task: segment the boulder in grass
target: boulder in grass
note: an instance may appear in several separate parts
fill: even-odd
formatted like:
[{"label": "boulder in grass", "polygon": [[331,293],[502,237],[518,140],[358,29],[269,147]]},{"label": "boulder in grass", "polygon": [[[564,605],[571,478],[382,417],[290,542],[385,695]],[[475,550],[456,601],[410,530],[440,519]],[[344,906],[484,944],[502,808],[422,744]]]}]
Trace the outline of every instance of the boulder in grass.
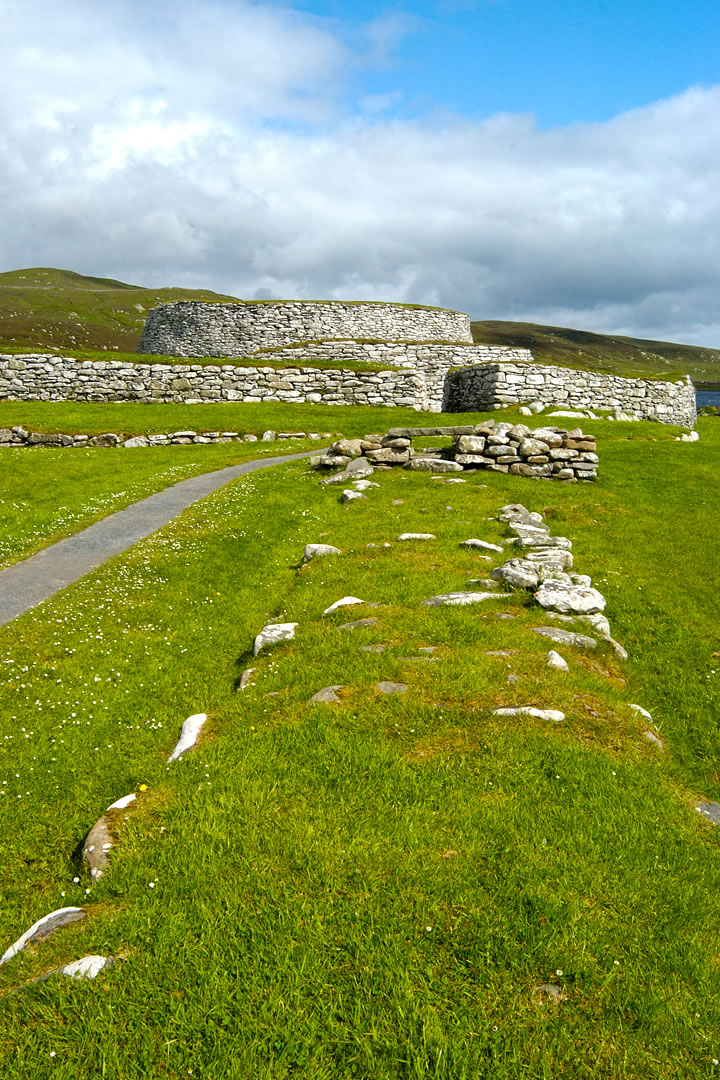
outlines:
[{"label": "boulder in grass", "polygon": [[343,689],[343,684],[337,684],[324,688],[312,695],[309,701],[312,703],[339,703],[340,701],[337,691]]},{"label": "boulder in grass", "polygon": [[327,544],[307,544],[304,549],[303,562],[306,563],[314,558],[333,555],[342,555],[341,549]]},{"label": "boulder in grass", "polygon": [[569,667],[567,663],[561,655],[554,650],[550,650],[547,654],[547,665],[555,670],[568,671]]},{"label": "boulder in grass", "polygon": [[362,453],[362,444],[363,440],[359,439],[341,439],[333,444],[331,448],[331,453],[344,455],[349,458],[358,458]]},{"label": "boulder in grass", "polygon": [[557,627],[551,627],[544,626],[532,628],[532,631],[545,637],[559,644],[571,646],[585,650],[593,650],[597,648],[598,643],[596,639],[588,636],[563,630]]},{"label": "boulder in grass", "polygon": [[168,759],[168,763],[178,759],[185,753],[194,747],[202,729],[207,720],[207,713],[199,713],[191,716],[185,720],[182,726],[179,738],[173,751]]},{"label": "boulder in grass", "polygon": [[399,534],[397,538],[398,541],[427,540],[432,540],[436,539],[435,534],[425,533],[413,533],[409,532]]},{"label": "boulder in grass", "polygon": [[344,504],[362,500],[367,500],[367,496],[362,492],[349,489],[344,489],[340,496],[340,502]]},{"label": "boulder in grass", "polygon": [[309,462],[311,468],[315,469],[330,468],[343,466],[347,466],[351,459],[347,456],[327,453],[310,457]]},{"label": "boulder in grass", "polygon": [[114,843],[114,837],[111,831],[111,822],[108,816],[104,813],[93,826],[87,835],[83,846],[82,859],[87,864],[93,880],[98,881],[109,868],[110,864],[108,854]]},{"label": "boulder in grass", "polygon": [[253,653],[256,657],[262,649],[279,643],[285,641],[293,640],[295,637],[295,630],[299,624],[295,622],[272,624],[266,625],[263,629],[256,637],[254,643]]}]

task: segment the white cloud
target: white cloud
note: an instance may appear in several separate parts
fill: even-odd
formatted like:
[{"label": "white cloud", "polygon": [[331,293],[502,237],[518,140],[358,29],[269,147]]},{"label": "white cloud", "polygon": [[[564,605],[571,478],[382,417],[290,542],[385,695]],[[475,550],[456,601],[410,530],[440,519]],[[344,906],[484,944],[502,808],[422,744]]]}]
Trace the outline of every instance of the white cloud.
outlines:
[{"label": "white cloud", "polygon": [[530,116],[498,115],[478,124],[444,114],[409,123],[392,117],[402,89],[377,97],[360,88],[356,110],[348,96],[364,68],[405,26],[378,23],[366,36],[370,53],[346,44],[341,26],[278,7],[244,3],[154,3],[150,9],[119,1],[24,4],[0,0],[0,16],[8,29],[0,113],[0,224],[4,267],[54,265],[149,284],[203,285],[239,295],[380,298],[446,304],[483,318],[513,318],[720,345],[718,314],[720,200],[718,115],[720,87],[698,88],[608,121],[540,132]]}]

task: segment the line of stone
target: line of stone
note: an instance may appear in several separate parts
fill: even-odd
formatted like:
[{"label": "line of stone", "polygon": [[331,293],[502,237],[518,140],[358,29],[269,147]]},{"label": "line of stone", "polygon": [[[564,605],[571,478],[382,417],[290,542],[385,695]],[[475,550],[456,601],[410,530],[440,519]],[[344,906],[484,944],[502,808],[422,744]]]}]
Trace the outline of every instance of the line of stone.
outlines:
[{"label": "line of stone", "polygon": [[114,513],[74,535],[58,542],[22,561],[0,571],[0,628],[76,581],[107,561],[170,522],[188,507],[236,478],[260,469],[308,457],[309,452],[258,459],[189,478]]}]

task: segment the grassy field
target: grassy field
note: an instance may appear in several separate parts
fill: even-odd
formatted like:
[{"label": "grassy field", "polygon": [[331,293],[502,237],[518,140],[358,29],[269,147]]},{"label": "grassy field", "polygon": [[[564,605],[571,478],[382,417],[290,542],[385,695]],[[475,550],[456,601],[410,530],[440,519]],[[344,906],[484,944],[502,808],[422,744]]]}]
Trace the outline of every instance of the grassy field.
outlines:
[{"label": "grassy field", "polygon": [[144,497],[194,475],[253,459],[306,449],[314,444],[300,440],[288,440],[281,443],[225,444],[202,446],[156,447],[140,452],[109,448],[60,450],[55,448],[1,449],[4,467],[0,476],[0,567],[27,557],[42,548]]},{"label": "grassy field", "polygon": [[[230,301],[238,299],[204,290],[146,289],[109,279],[82,276],[73,272],[49,268],[33,268],[0,274],[0,351],[53,351],[86,359],[107,359],[109,351],[115,358],[134,359],[147,312],[160,303],[178,300]],[[490,320],[471,323],[475,342],[529,347],[539,362],[625,375],[674,378],[689,374],[697,384],[720,384],[720,350],[600,334],[566,328]],[[271,352],[263,354],[262,365],[288,367],[286,362],[273,361]],[[313,366],[333,367],[333,361],[320,361]],[[365,370],[376,370],[376,365],[357,365]],[[175,363],[188,363],[186,358],[172,358]],[[217,363],[211,357],[200,362]]]},{"label": "grassy field", "polygon": [[15,402],[1,401],[0,406],[0,426],[9,427],[21,425],[30,430],[89,434],[113,431],[126,434],[171,432],[177,430],[229,430],[259,435],[269,429],[279,432],[341,432],[350,437],[376,431],[386,431],[393,426],[429,426],[474,423],[495,414],[486,413],[456,414],[421,413],[407,408],[353,406],[349,408],[329,405],[293,404],[274,402],[244,403],[217,403],[202,405],[61,402]]},{"label": "grassy field", "polygon": [[[2,949],[42,914],[70,903],[85,907],[87,919],[28,949],[0,970],[0,1070],[12,1078],[176,1077],[239,1078],[582,1078],[713,1077],[720,1067],[719,834],[692,809],[696,797],[720,795],[715,530],[720,426],[701,419],[699,444],[682,444],[654,425],[597,424],[601,471],[598,483],[567,486],[478,473],[459,486],[400,471],[378,475],[366,501],[346,506],[301,463],[239,480],[56,599],[1,630],[0,834],[6,885],[0,903]],[[547,643],[530,630],[547,619],[519,593],[473,608],[423,608],[421,600],[487,574],[492,564],[457,546],[470,535],[498,543],[509,535],[493,516],[509,501],[521,501],[574,543],[576,566],[606,594],[611,625],[631,659],[561,649],[571,667],[566,675],[546,667]],[[78,845],[108,803],[134,789],[138,804],[121,819],[110,873],[96,885],[80,870]],[[29,980],[88,952],[114,955],[118,964],[92,983]],[[180,763],[165,765],[183,718],[202,709],[210,716],[199,746]],[[267,620],[299,622],[297,640],[251,659],[252,639]],[[563,724],[492,716],[492,707],[517,703],[563,709]],[[345,554],[299,567],[306,542],[336,543]],[[631,701],[651,710],[666,751],[648,744]],[[380,605],[323,617],[326,606],[348,593]],[[311,693],[339,683],[337,705],[309,704]],[[404,682],[408,692],[386,698],[375,685],[385,679]],[[435,532],[432,542],[397,543],[400,531]],[[254,665],[254,684],[239,694],[237,676]],[[343,622],[375,616],[377,625],[346,631]],[[563,997],[553,1005],[536,988],[550,982]],[[36,489],[48,482],[38,456]]]}]

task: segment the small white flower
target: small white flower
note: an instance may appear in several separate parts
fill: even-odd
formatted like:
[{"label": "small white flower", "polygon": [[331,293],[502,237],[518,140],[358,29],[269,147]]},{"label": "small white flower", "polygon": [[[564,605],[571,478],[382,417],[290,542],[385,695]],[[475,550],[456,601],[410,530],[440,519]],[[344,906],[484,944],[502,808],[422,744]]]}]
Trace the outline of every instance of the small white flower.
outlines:
[{"label": "small white flower", "polygon": [[557,969],[556,972],[556,976],[562,977],[561,976],[563,975],[563,971],[561,969]]}]

